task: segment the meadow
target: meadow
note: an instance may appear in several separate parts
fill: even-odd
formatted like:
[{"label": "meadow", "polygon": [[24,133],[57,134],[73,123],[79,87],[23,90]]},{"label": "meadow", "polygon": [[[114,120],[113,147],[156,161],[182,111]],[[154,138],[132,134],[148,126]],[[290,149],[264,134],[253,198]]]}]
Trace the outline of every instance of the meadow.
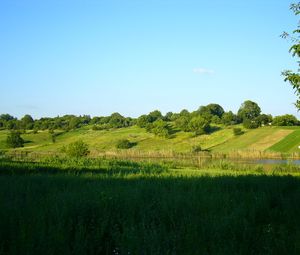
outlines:
[{"label": "meadow", "polygon": [[[105,130],[92,130],[92,126],[85,126],[81,128],[67,132],[60,130],[56,130],[56,143],[52,142],[51,137],[48,131],[40,131],[36,134],[31,131],[27,131],[22,136],[25,141],[24,147],[16,150],[21,151],[26,151],[40,153],[58,153],[62,147],[80,139],[88,144],[92,155],[96,157],[104,154],[111,155],[120,155],[125,154],[128,158],[131,154],[132,157],[143,156],[150,156],[165,155],[171,157],[177,154],[190,154],[196,146],[200,146],[202,151],[210,152],[216,154],[232,154],[232,157],[257,157],[261,158],[270,157],[280,157],[284,156],[299,157],[299,141],[300,127],[261,127],[257,129],[243,129],[244,134],[236,136],[233,133],[233,128],[240,125],[225,127],[226,126],[215,127],[215,131],[209,134],[199,136],[195,136],[190,132],[184,132],[180,131],[176,133],[169,139],[156,136],[139,127],[135,126],[124,128]],[[121,139],[127,139],[136,145],[131,148],[126,150],[116,149],[116,145]],[[0,131],[0,150],[7,150],[6,139],[9,131]]]},{"label": "meadow", "polygon": [[4,159],[0,160],[0,254],[300,254],[300,248],[300,205],[300,168],[292,165],[276,166],[266,171],[260,166],[251,166],[235,165],[225,161],[215,162],[200,169],[192,168],[172,168],[173,165],[103,159],[71,159],[52,158],[34,162],[21,162]]}]

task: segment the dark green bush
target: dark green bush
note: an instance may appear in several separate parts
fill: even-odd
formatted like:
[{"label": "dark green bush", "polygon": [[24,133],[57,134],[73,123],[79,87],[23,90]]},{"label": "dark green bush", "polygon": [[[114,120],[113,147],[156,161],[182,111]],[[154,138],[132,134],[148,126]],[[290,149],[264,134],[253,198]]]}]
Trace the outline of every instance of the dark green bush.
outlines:
[{"label": "dark green bush", "polygon": [[233,133],[235,136],[242,135],[244,133],[241,128],[235,128],[233,129]]},{"label": "dark green bush", "polygon": [[250,129],[255,129],[259,127],[259,123],[258,122],[254,120],[246,119],[245,121],[244,119],[243,125],[245,128]]},{"label": "dark green bush", "polygon": [[193,146],[192,149],[192,153],[195,153],[203,151],[202,150],[201,146],[199,145],[195,145],[197,146]]},{"label": "dark green bush", "polygon": [[10,148],[14,148],[23,147],[24,145],[24,141],[22,137],[21,136],[21,132],[17,131],[11,131],[9,135],[7,137],[6,142],[8,147]]},{"label": "dark green bush", "polygon": [[127,149],[131,148],[137,144],[132,142],[131,142],[127,139],[121,139],[123,140],[119,140],[116,145],[116,148],[121,149]]}]

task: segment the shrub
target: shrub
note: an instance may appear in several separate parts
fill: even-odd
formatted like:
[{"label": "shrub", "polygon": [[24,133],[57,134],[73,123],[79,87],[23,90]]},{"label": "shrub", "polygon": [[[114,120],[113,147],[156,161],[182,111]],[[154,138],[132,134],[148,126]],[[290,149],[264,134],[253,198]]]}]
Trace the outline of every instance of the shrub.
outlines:
[{"label": "shrub", "polygon": [[190,131],[195,132],[195,135],[199,135],[206,134],[210,131],[211,128],[209,123],[206,119],[201,116],[199,116],[191,119],[189,123],[189,127]]},{"label": "shrub", "polygon": [[299,122],[295,116],[289,114],[285,114],[287,115],[277,116],[273,119],[273,123],[271,123],[275,126],[295,126],[299,124]]},{"label": "shrub", "polygon": [[241,128],[234,128],[233,130],[233,134],[236,136],[244,134],[243,133],[243,132]]},{"label": "shrub", "polygon": [[170,125],[166,122],[160,119],[158,120],[157,120],[153,123],[149,125],[147,129],[152,133],[158,136],[166,138],[170,138],[171,132],[172,131]]},{"label": "shrub", "polygon": [[186,116],[182,116],[178,118],[175,121],[175,126],[181,130],[185,132],[187,132],[191,129],[189,129],[189,125],[190,117]]},{"label": "shrub", "polygon": [[202,150],[201,146],[199,145],[195,145],[197,146],[193,146],[192,149],[192,153],[195,153],[203,151]]},{"label": "shrub", "polygon": [[6,142],[8,147],[11,148],[23,147],[24,145],[24,141],[21,136],[21,133],[18,131],[11,131],[9,135],[7,137]]},{"label": "shrub", "polygon": [[236,115],[231,111],[230,111],[228,112],[227,112],[222,115],[221,122],[225,125],[227,126],[236,124],[238,123],[238,119]]},{"label": "shrub", "polygon": [[130,141],[126,139],[121,139],[123,140],[119,140],[116,145],[117,148],[120,149],[127,149],[131,148],[136,145],[136,143],[130,142]]},{"label": "shrub", "polygon": [[65,148],[64,149],[65,153],[70,157],[74,157],[76,158],[83,157],[87,156],[90,152],[88,148],[88,144],[82,141],[83,140],[78,140],[78,141],[71,143]]},{"label": "shrub", "polygon": [[245,128],[250,129],[255,129],[259,127],[259,123],[258,122],[254,120],[246,119],[245,121],[244,119],[243,125]]}]

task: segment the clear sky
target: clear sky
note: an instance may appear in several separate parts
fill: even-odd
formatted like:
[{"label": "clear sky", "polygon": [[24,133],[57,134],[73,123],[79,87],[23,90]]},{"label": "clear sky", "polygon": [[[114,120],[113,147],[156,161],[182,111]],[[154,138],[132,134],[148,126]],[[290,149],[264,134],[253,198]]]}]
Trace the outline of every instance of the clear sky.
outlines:
[{"label": "clear sky", "polygon": [[94,116],[108,115],[115,112],[134,117],[158,108],[164,113],[168,111],[193,110],[209,103],[219,103],[227,110],[237,111],[243,101],[249,99],[259,103],[263,112],[275,115],[289,113],[300,117],[292,103],[297,100],[291,87],[283,81],[281,70],[297,68],[296,61],[288,52],[291,43],[279,37],[283,31],[291,31],[297,26],[297,19],[289,9],[290,0],[254,0],[248,1],[232,0],[52,0],[0,0],[0,86],[1,92],[0,113],[8,113],[20,117],[27,113],[36,118],[44,116],[54,116],[68,114],[88,114]]}]

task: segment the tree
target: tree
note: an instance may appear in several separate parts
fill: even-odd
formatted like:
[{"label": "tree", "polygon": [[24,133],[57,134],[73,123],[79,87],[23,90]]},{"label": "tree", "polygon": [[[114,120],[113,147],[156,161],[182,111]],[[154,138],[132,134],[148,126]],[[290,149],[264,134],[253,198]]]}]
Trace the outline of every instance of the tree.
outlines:
[{"label": "tree", "polygon": [[299,125],[299,122],[296,117],[292,115],[286,114],[287,115],[277,116],[273,119],[273,125],[276,126],[294,126]]},{"label": "tree", "polygon": [[190,112],[188,110],[184,109],[179,113],[179,117],[186,116],[184,117],[189,117],[190,116]]},{"label": "tree", "polygon": [[7,137],[6,142],[8,147],[10,148],[14,148],[23,147],[24,145],[24,141],[22,137],[21,138],[21,133],[18,131],[11,131],[9,135]]},{"label": "tree", "polygon": [[80,127],[81,121],[80,123],[80,118],[78,117],[72,117],[69,122],[69,129],[75,129]]},{"label": "tree", "polygon": [[211,103],[212,104],[208,104],[206,107],[210,114],[214,116],[219,116],[217,117],[221,118],[225,111],[224,110],[219,104]]},{"label": "tree", "polygon": [[114,113],[110,116],[109,125],[113,128],[119,128],[124,127],[125,117],[118,113]]},{"label": "tree", "polygon": [[149,123],[151,123],[150,119],[148,115],[141,115],[137,120],[136,124],[138,124],[136,125],[142,128],[146,128]]},{"label": "tree", "polygon": [[31,115],[26,114],[21,120],[21,125],[23,129],[33,129],[34,125],[34,121]]},{"label": "tree", "polygon": [[0,117],[1,120],[8,121],[16,119],[15,118],[9,114],[1,114]]},{"label": "tree", "polygon": [[163,117],[160,111],[156,110],[151,112],[148,114],[148,116],[150,120],[150,122],[153,122],[159,119],[163,119]]},{"label": "tree", "polygon": [[185,132],[188,132],[189,130],[189,126],[190,118],[186,116],[183,116],[179,117],[179,118],[175,120],[175,126],[181,130]]},{"label": "tree", "polygon": [[243,122],[243,126],[248,129],[255,129],[259,127],[260,125],[258,121],[257,120],[257,119],[252,120],[248,119],[245,119]]},{"label": "tree", "polygon": [[237,124],[237,116],[231,111],[224,113],[221,119],[221,122],[225,125],[227,126]]},{"label": "tree", "polygon": [[157,120],[151,124],[150,123],[149,130],[150,132],[156,134],[154,135],[160,136],[165,138],[169,138],[171,134],[171,128],[169,124],[161,119],[159,119]]},{"label": "tree", "polygon": [[197,116],[192,118],[189,123],[189,129],[193,132],[195,132],[195,135],[200,135],[208,133],[210,130],[210,125],[208,121],[204,118],[201,116]]},{"label": "tree", "polygon": [[261,111],[261,110],[257,103],[253,102],[254,101],[246,100],[241,106],[238,111],[238,116],[242,121],[249,120],[253,120],[260,115]]},{"label": "tree", "polygon": [[167,112],[165,116],[164,115],[164,120],[167,121],[171,121],[173,116],[173,113],[171,112]]},{"label": "tree", "polygon": [[[286,70],[281,73],[285,77],[284,80],[289,82],[292,86],[298,98],[295,104],[299,111],[300,109],[300,73],[298,72],[294,72],[290,70]],[[295,57],[299,58],[300,56],[300,25],[299,22],[297,27],[293,32],[294,36],[291,36],[287,33],[285,31],[282,35],[283,38],[290,38],[294,43],[289,50],[293,57]],[[298,4],[291,4],[290,9],[294,12],[295,16],[300,14],[300,3],[296,3]],[[300,68],[300,63],[298,60],[298,64]]]},{"label": "tree", "polygon": [[260,125],[269,125],[270,122],[271,124],[273,119],[272,115],[268,114],[270,115],[264,114],[262,114],[256,118],[256,120],[259,124]]}]

